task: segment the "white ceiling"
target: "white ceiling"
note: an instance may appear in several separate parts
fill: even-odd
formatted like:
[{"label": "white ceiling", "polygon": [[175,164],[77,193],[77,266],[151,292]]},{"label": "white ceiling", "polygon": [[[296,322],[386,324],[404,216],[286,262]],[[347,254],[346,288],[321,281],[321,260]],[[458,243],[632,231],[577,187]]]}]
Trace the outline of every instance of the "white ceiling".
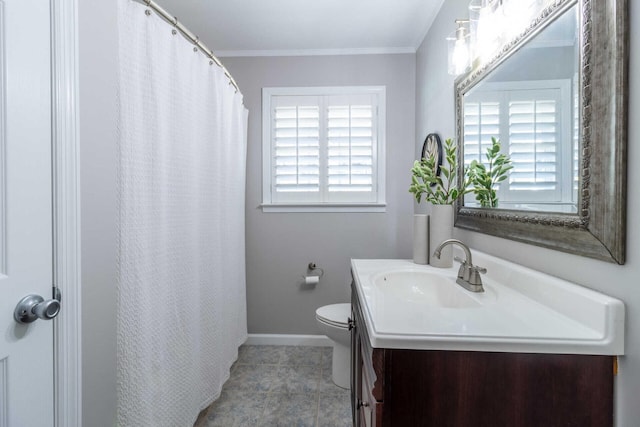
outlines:
[{"label": "white ceiling", "polygon": [[156,0],[156,2],[174,16],[202,40],[217,56],[241,56],[364,53],[398,53],[415,52],[433,21],[444,0]]}]

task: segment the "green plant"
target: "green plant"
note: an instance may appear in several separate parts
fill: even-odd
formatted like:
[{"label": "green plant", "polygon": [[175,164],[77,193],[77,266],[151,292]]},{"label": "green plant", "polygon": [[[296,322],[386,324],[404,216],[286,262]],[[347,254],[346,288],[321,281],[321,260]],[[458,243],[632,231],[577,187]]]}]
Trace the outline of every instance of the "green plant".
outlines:
[{"label": "green plant", "polygon": [[487,149],[486,157],[489,164],[488,167],[474,159],[465,172],[466,176],[468,177],[466,185],[471,187],[476,199],[482,207],[498,207],[498,199],[495,188],[497,184],[505,180],[508,176],[507,172],[513,168],[510,157],[506,154],[500,152],[500,141],[492,136],[492,146]]},{"label": "green plant", "polygon": [[423,197],[428,202],[435,204],[452,204],[461,196],[466,193],[466,185],[458,185],[457,148],[453,143],[453,139],[446,139],[444,146],[445,161],[440,167],[440,175],[437,174],[437,167],[435,155],[431,155],[420,160],[416,160],[411,170],[412,174],[412,181],[409,190],[414,196],[417,202],[420,203]]}]

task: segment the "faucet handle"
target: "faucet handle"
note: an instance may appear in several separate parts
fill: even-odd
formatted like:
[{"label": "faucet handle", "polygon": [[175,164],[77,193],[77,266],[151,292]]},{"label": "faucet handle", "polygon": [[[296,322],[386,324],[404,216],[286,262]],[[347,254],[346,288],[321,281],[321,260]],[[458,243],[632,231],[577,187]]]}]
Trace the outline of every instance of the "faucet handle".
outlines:
[{"label": "faucet handle", "polygon": [[479,286],[479,292],[483,292],[481,274],[485,274],[488,270],[486,268],[472,265],[468,269],[469,274],[468,277],[468,283],[474,286]]},{"label": "faucet handle", "polygon": [[487,269],[483,267],[477,266],[470,266],[470,270],[471,269],[476,272],[481,274],[485,274],[487,273]]},{"label": "faucet handle", "polygon": [[463,280],[467,280],[468,276],[468,265],[466,261],[457,256],[453,258],[457,261],[461,263],[458,272],[457,276],[458,278]]},{"label": "faucet handle", "polygon": [[464,265],[467,264],[467,261],[457,256],[456,257],[455,255],[454,260],[459,262]]}]

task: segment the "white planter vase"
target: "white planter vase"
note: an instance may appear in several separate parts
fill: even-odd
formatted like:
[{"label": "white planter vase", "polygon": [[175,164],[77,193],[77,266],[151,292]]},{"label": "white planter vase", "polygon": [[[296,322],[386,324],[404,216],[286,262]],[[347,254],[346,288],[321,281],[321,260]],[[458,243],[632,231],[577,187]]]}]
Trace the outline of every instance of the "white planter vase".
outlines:
[{"label": "white planter vase", "polygon": [[441,255],[439,259],[432,255],[435,250],[442,241],[452,238],[453,234],[453,205],[431,205],[430,228],[429,250],[430,260],[430,265],[435,267],[446,268],[453,266],[453,255],[452,246],[448,245],[441,251]]},{"label": "white planter vase", "polygon": [[428,229],[428,215],[424,214],[414,214],[413,223],[413,262],[417,264],[428,264],[429,260],[429,245],[428,238],[429,234]]}]

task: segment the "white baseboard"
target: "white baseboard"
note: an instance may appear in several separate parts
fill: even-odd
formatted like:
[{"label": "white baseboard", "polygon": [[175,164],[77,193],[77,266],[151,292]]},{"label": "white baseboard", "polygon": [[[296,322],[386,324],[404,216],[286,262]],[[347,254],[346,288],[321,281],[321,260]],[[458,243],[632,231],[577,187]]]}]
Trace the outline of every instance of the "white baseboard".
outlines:
[{"label": "white baseboard", "polygon": [[300,346],[314,346],[329,347],[333,345],[332,341],[324,335],[301,335],[279,334],[249,334],[245,344],[250,345],[277,345]]}]

